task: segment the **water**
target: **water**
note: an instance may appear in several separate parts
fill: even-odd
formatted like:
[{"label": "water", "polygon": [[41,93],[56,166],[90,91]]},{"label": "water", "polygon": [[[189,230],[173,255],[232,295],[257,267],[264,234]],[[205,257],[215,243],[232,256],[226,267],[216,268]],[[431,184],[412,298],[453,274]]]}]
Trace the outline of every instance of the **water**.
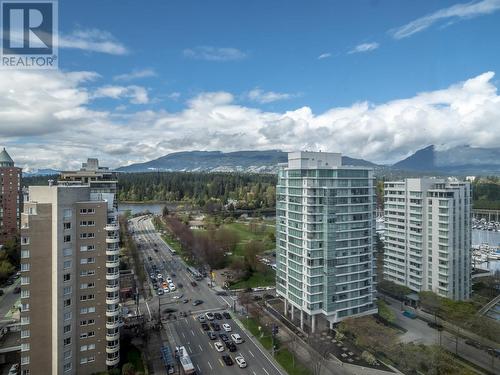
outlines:
[{"label": "water", "polygon": [[124,213],[129,210],[131,211],[132,215],[148,211],[154,214],[161,214],[162,211],[165,204],[161,203],[118,203],[118,210],[120,214]]}]

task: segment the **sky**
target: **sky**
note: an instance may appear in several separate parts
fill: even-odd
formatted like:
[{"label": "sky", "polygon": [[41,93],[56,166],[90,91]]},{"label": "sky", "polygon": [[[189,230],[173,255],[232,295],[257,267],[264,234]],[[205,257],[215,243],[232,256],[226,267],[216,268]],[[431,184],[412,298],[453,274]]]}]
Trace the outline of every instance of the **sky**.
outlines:
[{"label": "sky", "polygon": [[114,167],[150,160],[172,152],[196,150],[318,150],[335,152],[380,163],[393,163],[430,144],[443,149],[466,144],[476,147],[500,147],[500,98],[497,92],[500,73],[500,0],[447,1],[359,0],[349,2],[281,0],[148,1],[60,0],[59,5],[59,70],[0,70],[0,146],[5,146],[17,164],[28,170],[40,168],[76,169],[88,157],[98,157],[103,165]]}]

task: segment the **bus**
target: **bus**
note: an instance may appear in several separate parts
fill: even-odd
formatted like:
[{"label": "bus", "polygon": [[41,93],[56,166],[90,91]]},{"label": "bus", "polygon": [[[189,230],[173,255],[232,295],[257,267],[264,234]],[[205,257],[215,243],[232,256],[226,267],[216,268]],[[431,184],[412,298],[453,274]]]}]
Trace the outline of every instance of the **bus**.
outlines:
[{"label": "bus", "polygon": [[201,273],[193,267],[187,267],[187,270],[195,280],[199,281],[203,279],[203,277]]}]

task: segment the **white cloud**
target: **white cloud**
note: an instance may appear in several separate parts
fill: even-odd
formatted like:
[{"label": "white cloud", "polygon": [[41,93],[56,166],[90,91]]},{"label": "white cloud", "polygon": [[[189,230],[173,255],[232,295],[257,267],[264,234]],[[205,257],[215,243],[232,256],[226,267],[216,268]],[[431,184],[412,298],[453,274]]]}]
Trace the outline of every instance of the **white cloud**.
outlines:
[{"label": "white cloud", "polygon": [[323,53],[318,56],[318,58],[319,60],[328,58],[332,56],[332,54],[328,52],[327,53]]},{"label": "white cloud", "polygon": [[[393,162],[426,145],[435,144],[445,148],[466,144],[476,147],[497,147],[500,143],[500,99],[494,81],[494,72],[488,72],[439,90],[419,93],[411,97],[378,104],[362,102],[343,107],[335,107],[316,114],[308,106],[281,112],[273,112],[236,104],[234,95],[224,91],[203,93],[188,101],[184,109],[174,112],[148,110],[144,111],[111,112],[93,110],[94,92],[87,88],[100,76],[90,72],[56,72],[0,71],[0,137],[18,165],[36,168],[77,168],[83,158],[95,156],[102,160],[102,164],[114,167],[133,162],[149,160],[171,152],[187,150],[214,150],[231,151],[244,149],[325,150],[379,162]],[[109,96],[125,98],[124,90],[112,86],[99,91]]]},{"label": "white cloud", "polygon": [[247,54],[239,49],[226,47],[225,48],[209,46],[199,46],[183,50],[183,55],[188,58],[211,61],[217,61],[221,62],[223,61],[240,60],[246,58]]},{"label": "white cloud", "polygon": [[134,85],[126,86],[120,86],[106,85],[108,86],[103,86],[96,89],[93,95],[93,98],[102,98],[106,97],[115,99],[128,98],[132,104],[147,104],[149,101],[147,90],[143,87]]},{"label": "white cloud", "polygon": [[348,52],[350,54],[356,53],[360,53],[369,52],[379,48],[379,43],[375,42],[370,42],[372,43],[363,43],[358,45]]},{"label": "white cloud", "polygon": [[116,81],[129,81],[142,78],[153,77],[157,76],[155,70],[151,69],[144,69],[142,70],[134,70],[128,73],[126,73],[114,76],[113,79]]},{"label": "white cloud", "polygon": [[59,34],[59,47],[61,48],[78,49],[90,52],[98,52],[116,55],[125,55],[130,51],[121,43],[116,40],[110,32],[97,29],[82,29],[74,31],[70,34]]},{"label": "white cloud", "polygon": [[447,8],[443,8],[435,12],[416,19],[400,27],[390,30],[390,34],[396,39],[402,39],[424,30],[436,23],[442,21],[455,22],[459,20],[468,19],[483,15],[490,14],[500,10],[500,0],[484,0],[480,1],[474,1],[453,5]]},{"label": "white cloud", "polygon": [[246,98],[252,101],[257,102],[263,104],[292,98],[294,95],[287,93],[281,93],[270,91],[264,91],[258,88],[255,88],[247,93]]},{"label": "white cloud", "polygon": [[179,99],[181,97],[181,93],[179,92],[172,92],[167,95],[168,98],[175,101]]}]

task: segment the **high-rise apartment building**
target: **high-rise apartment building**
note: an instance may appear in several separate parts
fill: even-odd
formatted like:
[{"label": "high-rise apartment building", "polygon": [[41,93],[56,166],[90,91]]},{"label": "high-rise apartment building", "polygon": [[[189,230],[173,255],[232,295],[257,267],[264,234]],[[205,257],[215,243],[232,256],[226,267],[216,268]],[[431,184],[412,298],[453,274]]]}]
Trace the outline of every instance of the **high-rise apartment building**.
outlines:
[{"label": "high-rise apartment building", "polygon": [[285,312],[290,311],[293,320],[296,310],[300,315],[300,325],[309,324],[313,333],[321,319],[330,326],[346,318],[376,313],[374,241],[375,231],[375,196],[373,171],[368,168],[342,165],[341,155],[337,153],[309,152],[295,152],[288,155],[288,164],[280,165],[277,188],[277,228],[276,232],[277,294],[285,298]]},{"label": "high-rise apartment building", "polygon": [[106,178],[107,182],[94,180],[97,168],[84,169],[73,173],[83,179],[78,181],[68,172],[63,176],[65,180],[48,186],[30,186],[29,191],[29,200],[25,202],[21,222],[21,374],[91,374],[104,371],[117,365],[120,360],[119,329],[120,325],[119,290],[119,230],[114,195],[116,184],[112,172],[96,179]]},{"label": "high-rise apartment building", "polygon": [[464,300],[470,298],[471,284],[471,186],[469,182],[431,178],[409,178],[403,181],[385,182],[384,188],[385,245],[384,256],[384,278],[405,286],[415,291],[432,291],[441,296],[457,300]]},{"label": "high-rise apartment building", "polygon": [[22,203],[21,182],[21,168],[15,167],[14,162],[5,149],[4,147],[0,154],[0,240],[0,246],[17,235],[20,225],[20,212]]}]

